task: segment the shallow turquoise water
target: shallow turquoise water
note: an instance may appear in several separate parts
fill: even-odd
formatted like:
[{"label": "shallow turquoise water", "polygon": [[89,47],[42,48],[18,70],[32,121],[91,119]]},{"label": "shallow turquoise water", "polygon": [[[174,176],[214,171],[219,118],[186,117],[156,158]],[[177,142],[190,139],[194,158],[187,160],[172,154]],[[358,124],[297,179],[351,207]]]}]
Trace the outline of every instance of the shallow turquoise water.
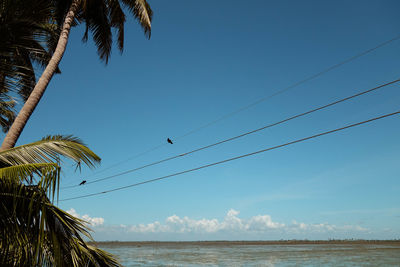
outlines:
[{"label": "shallow turquoise water", "polygon": [[103,244],[98,246],[116,255],[124,266],[229,266],[400,266],[400,246],[360,244],[346,244],[288,245],[230,245],[226,243],[219,245],[198,245],[181,243],[171,244],[161,244],[154,245],[118,245],[114,244],[110,245]]}]

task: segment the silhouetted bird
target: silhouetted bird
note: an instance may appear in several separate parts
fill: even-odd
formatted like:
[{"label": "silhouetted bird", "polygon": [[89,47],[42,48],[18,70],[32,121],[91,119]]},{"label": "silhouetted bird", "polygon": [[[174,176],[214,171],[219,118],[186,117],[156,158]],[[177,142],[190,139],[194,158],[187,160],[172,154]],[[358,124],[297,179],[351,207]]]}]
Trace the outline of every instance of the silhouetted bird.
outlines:
[{"label": "silhouetted bird", "polygon": [[78,185],[84,185],[86,182],[86,180],[84,180]]},{"label": "silhouetted bird", "polygon": [[171,144],[173,144],[173,142],[169,139],[171,138],[167,138],[167,142]]}]

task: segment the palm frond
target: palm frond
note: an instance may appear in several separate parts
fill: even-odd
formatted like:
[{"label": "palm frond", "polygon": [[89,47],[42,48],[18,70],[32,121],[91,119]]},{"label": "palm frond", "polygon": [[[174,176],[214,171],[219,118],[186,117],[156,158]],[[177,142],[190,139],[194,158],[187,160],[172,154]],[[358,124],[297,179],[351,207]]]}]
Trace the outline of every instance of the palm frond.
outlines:
[{"label": "palm frond", "polygon": [[0,163],[8,165],[13,165],[37,163],[42,163],[57,162],[60,160],[60,156],[66,157],[74,161],[78,164],[84,163],[88,166],[92,168],[102,160],[99,157],[87,147],[85,145],[80,139],[72,136],[67,136],[57,135],[55,136],[48,136],[39,141],[9,149],[0,152]]},{"label": "palm frond", "polygon": [[88,266],[96,266],[96,264],[99,264],[99,266],[105,266],[116,267],[120,266],[120,265],[117,260],[113,257],[113,255],[92,245],[87,245],[87,255],[91,255],[88,258],[89,261],[87,262]]},{"label": "palm frond", "polygon": [[[85,31],[81,41],[85,42],[88,40],[89,32],[92,34],[97,50],[99,57],[107,64],[111,53],[112,45],[112,33],[111,29],[115,29],[117,32],[117,42],[118,48],[122,53],[124,42],[124,24],[126,20],[121,4],[128,9],[135,19],[137,19],[143,30],[146,36],[150,39],[151,35],[151,24],[153,13],[150,6],[146,0],[82,0],[77,13],[76,18],[76,23],[85,23]],[[58,7],[64,10],[66,8],[63,4]],[[69,0],[65,0],[64,2],[72,2]]]},{"label": "palm frond", "polygon": [[[41,176],[46,176],[50,173],[60,170],[58,164],[54,163],[34,163],[32,164],[24,164],[7,167],[0,168],[0,179],[6,179],[4,180],[10,179],[15,180],[22,183],[23,182],[32,183],[28,178],[35,174]],[[44,183],[48,185],[48,182]]]},{"label": "palm frond", "polygon": [[[11,126],[14,121],[16,116],[14,107],[15,107],[16,102],[8,96],[0,92],[0,127],[2,128],[3,132],[7,132],[8,130]],[[1,86],[1,80],[0,82],[0,88]]]},{"label": "palm frond", "polygon": [[121,52],[123,51],[124,41],[124,31],[125,15],[122,9],[118,0],[108,0],[108,5],[110,9],[110,26],[117,29],[118,36],[117,41],[118,39],[118,47]]},{"label": "palm frond", "polygon": [[146,0],[122,0],[122,1],[128,8],[131,12],[134,17],[136,18],[142,27],[146,36],[150,39],[151,35],[151,24],[153,13],[150,6],[147,2]]},{"label": "palm frond", "polygon": [[[0,0],[0,34],[1,38],[0,47],[0,90],[4,93],[14,92],[18,93],[23,101],[27,99],[36,84],[35,72],[46,66],[53,52],[52,48],[54,39],[59,37],[59,26],[53,23],[53,8],[50,1],[44,0]],[[9,122],[4,126],[2,131],[7,131]]]},{"label": "palm frond", "polygon": [[87,225],[84,221],[73,216],[53,205],[47,197],[44,191],[36,186],[26,186],[11,179],[9,180],[0,179],[0,233],[2,237],[0,240],[0,260],[1,266],[7,266],[13,264],[19,266],[60,266],[119,266],[118,262],[108,253],[88,244],[82,239],[82,235],[92,241]]},{"label": "palm frond", "polygon": [[89,30],[93,35],[93,39],[97,48],[98,54],[101,60],[104,60],[107,65],[108,60],[111,53],[112,45],[112,37],[111,26],[109,16],[109,11],[106,4],[103,0],[99,0],[97,1],[84,1],[84,7],[81,12],[82,12],[81,17],[82,16],[86,23],[86,29],[82,41],[86,42],[88,38],[88,34]]}]

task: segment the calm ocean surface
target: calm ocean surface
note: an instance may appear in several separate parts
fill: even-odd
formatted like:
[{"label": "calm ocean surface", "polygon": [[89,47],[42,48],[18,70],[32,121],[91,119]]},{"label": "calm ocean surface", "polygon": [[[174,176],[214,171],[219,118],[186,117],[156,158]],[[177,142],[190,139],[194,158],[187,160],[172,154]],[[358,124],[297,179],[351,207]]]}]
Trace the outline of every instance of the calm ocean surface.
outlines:
[{"label": "calm ocean surface", "polygon": [[117,256],[122,264],[127,267],[130,266],[400,266],[400,244],[303,244],[298,244],[294,245],[286,244],[230,244],[230,242],[222,242],[218,244],[186,243],[175,243],[102,243],[97,246]]}]

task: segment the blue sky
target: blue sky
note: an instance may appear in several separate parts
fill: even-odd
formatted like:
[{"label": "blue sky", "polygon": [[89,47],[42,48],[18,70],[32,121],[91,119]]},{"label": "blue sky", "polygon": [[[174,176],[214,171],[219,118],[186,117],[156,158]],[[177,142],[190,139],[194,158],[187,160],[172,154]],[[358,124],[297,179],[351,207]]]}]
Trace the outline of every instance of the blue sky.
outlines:
[{"label": "blue sky", "polygon": [[[400,77],[400,41],[393,42],[365,56],[293,89],[185,137],[177,138],[197,128],[400,34],[399,1],[247,1],[173,1],[151,0],[154,16],[151,40],[146,40],[136,22],[129,18],[125,28],[125,49],[122,57],[115,48],[108,66],[99,61],[93,43],[81,44],[82,28],[73,29],[68,47],[61,64],[62,75],[55,76],[19,140],[19,144],[35,141],[49,134],[72,134],[82,139],[95,152],[102,157],[102,165],[96,170],[83,169],[81,173],[75,172],[67,160],[64,165],[63,185],[78,184],[83,178],[89,181],[130,169],[231,137],[390,81]],[[400,117],[396,116],[355,128],[243,159],[165,180],[95,197],[60,202],[61,207],[92,222],[97,240],[188,240],[211,239],[371,238],[386,239],[400,238],[400,123]],[[61,199],[98,192],[173,173],[276,145],[399,110],[400,90],[397,84],[300,119],[185,157],[102,182],[61,191]],[[160,148],[100,173],[103,169],[161,144]],[[175,141],[174,145],[166,144],[167,136]]]}]

